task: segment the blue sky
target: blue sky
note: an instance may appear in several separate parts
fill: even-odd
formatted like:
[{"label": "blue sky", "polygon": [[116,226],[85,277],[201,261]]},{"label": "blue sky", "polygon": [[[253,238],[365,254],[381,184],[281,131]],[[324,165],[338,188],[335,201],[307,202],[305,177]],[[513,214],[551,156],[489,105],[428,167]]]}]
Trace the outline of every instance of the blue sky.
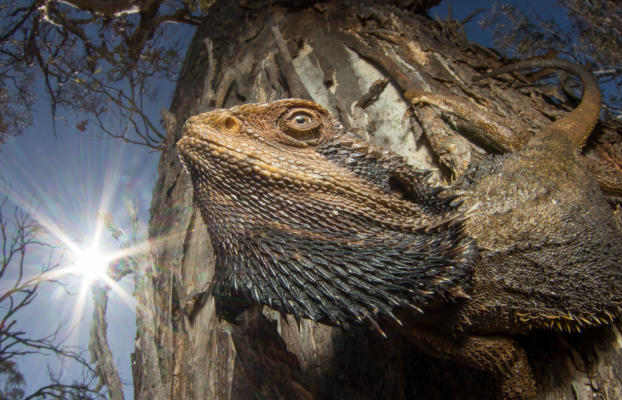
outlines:
[{"label": "blue sky", "polygon": [[[130,227],[123,201],[124,197],[140,204],[139,218],[147,224],[149,217],[148,211],[157,174],[157,165],[160,154],[141,146],[124,144],[121,140],[101,139],[78,135],[75,118],[67,112],[68,124],[57,123],[57,138],[52,134],[52,120],[46,95],[41,91],[36,106],[34,126],[17,138],[12,138],[4,145],[0,154],[0,171],[6,182],[12,184],[12,201],[19,206],[32,197],[41,204],[36,218],[62,231],[70,238],[81,240],[80,247],[87,248],[93,240],[98,228],[96,211],[112,213],[120,227]],[[84,346],[88,345],[88,332],[92,311],[91,292],[82,290],[80,279],[71,278],[71,289],[78,294],[69,297],[50,285],[41,288],[39,296],[28,310],[17,318],[21,328],[37,336],[49,333],[63,317],[70,322],[69,327],[78,327],[69,339],[70,343]],[[133,278],[129,276],[121,280],[120,287],[129,295],[111,294],[108,307],[108,333],[109,341],[123,381],[131,383],[130,353],[134,351],[135,325],[135,311],[131,295],[133,291]],[[27,380],[27,394],[47,382],[47,361],[53,368],[57,365],[54,361],[38,356],[27,356],[18,363]],[[453,6],[453,17],[460,21],[477,8],[489,8],[493,1],[476,0],[467,2],[457,1]],[[469,39],[490,47],[490,35],[478,28],[479,16],[466,26]],[[163,82],[161,90],[162,95],[158,103],[150,107],[152,120],[159,121],[158,109],[169,106],[173,85]],[[99,246],[103,253],[119,250],[107,232],[103,232]],[[443,18],[447,15],[447,4],[443,2],[429,12]],[[41,260],[31,259],[30,269],[40,268]],[[133,398],[133,387],[126,385],[126,399]],[[12,211],[10,206],[4,212],[9,215]]]}]

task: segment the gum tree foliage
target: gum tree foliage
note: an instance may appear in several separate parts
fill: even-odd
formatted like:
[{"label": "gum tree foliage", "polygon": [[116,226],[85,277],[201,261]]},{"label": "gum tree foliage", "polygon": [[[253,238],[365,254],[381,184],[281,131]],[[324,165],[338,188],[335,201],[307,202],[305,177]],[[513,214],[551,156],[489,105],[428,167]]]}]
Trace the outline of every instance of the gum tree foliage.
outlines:
[{"label": "gum tree foliage", "polygon": [[37,91],[41,85],[47,94],[54,120],[66,120],[60,110],[72,112],[81,120],[76,127],[81,132],[90,132],[89,123],[97,126],[107,135],[156,149],[164,137],[162,131],[144,112],[150,102],[156,99],[159,94],[156,82],[161,79],[176,80],[181,64],[180,58],[190,35],[176,35],[174,24],[197,25],[200,17],[209,3],[191,2],[184,0],[105,1],[77,0],[64,1],[44,0],[9,0],[0,4],[0,143],[6,141],[6,137],[17,135],[32,123],[32,110]]},{"label": "gum tree foliage", "polygon": [[556,51],[577,62],[591,66],[601,85],[605,94],[606,108],[612,115],[619,118],[622,112],[622,94],[620,93],[622,82],[622,5],[619,1],[609,0],[554,0],[551,4],[565,12],[566,18],[558,18],[541,8],[534,6],[530,13],[525,12],[513,3],[502,4],[496,1],[489,12],[480,22],[480,26],[493,32],[493,45],[513,56],[524,58],[543,54],[550,51]]}]

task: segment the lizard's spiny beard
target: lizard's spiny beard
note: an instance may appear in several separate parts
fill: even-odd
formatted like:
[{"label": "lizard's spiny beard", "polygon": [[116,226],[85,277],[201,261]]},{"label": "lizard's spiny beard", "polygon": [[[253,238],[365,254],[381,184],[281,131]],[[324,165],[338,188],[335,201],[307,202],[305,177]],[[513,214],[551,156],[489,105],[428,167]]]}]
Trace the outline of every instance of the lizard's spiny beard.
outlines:
[{"label": "lizard's spiny beard", "polygon": [[346,322],[361,325],[375,326],[379,314],[393,317],[392,310],[399,306],[421,307],[426,304],[432,294],[449,295],[456,282],[465,282],[473,254],[466,245],[459,254],[460,259],[450,259],[446,253],[462,240],[450,232],[429,236],[390,232],[386,236],[362,239],[327,236],[319,239],[302,233],[298,235],[265,227],[250,227],[246,236],[234,238],[236,243],[218,242],[217,257],[217,271],[213,292],[218,313],[227,320],[232,320],[252,303],[265,305],[277,311],[335,326],[341,326]]}]

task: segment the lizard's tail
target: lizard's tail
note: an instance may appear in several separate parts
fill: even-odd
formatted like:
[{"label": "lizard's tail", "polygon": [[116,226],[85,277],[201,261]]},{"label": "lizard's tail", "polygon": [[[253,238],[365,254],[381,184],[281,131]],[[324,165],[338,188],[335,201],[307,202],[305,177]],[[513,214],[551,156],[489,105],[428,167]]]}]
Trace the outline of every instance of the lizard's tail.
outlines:
[{"label": "lizard's tail", "polygon": [[473,78],[473,81],[477,81],[509,72],[535,68],[550,68],[563,70],[578,76],[583,85],[583,97],[580,105],[569,114],[556,121],[537,135],[544,135],[554,131],[562,133],[582,148],[595,125],[599,117],[601,105],[601,95],[598,83],[590,72],[581,65],[566,60],[558,59],[551,59],[549,60],[535,60],[523,62],[502,67],[486,74]]}]

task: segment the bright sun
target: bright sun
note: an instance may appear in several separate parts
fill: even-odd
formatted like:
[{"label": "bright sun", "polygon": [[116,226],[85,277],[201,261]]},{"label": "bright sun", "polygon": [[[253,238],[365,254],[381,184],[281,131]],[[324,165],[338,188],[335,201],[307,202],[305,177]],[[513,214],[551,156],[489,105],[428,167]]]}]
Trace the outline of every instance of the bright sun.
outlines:
[{"label": "bright sun", "polygon": [[89,249],[79,252],[78,257],[74,263],[73,269],[77,274],[81,275],[85,283],[89,284],[93,281],[105,277],[107,268],[111,260],[110,258],[100,253],[99,249],[95,245]]}]

